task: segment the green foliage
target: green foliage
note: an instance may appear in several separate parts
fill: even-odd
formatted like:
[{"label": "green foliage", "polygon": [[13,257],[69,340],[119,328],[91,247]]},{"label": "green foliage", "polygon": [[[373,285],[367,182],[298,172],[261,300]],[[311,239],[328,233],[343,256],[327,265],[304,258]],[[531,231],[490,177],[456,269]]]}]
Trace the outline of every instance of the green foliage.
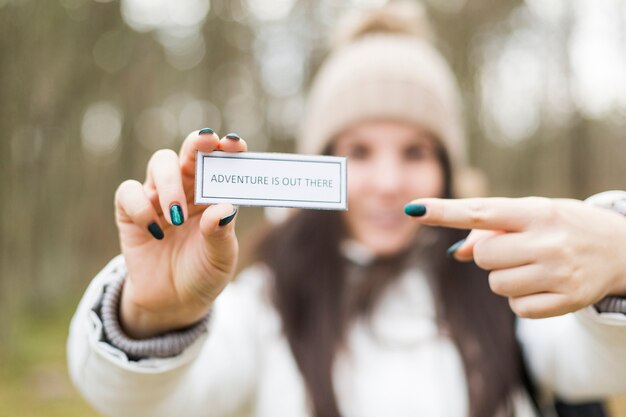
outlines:
[{"label": "green foliage", "polygon": [[12,348],[8,350],[0,351],[0,411],[0,416],[35,417],[82,417],[99,416],[83,400],[70,382],[65,359],[65,344],[71,313],[68,308],[63,311],[52,311],[45,314],[37,314],[29,313],[20,315],[20,319],[15,325]]}]

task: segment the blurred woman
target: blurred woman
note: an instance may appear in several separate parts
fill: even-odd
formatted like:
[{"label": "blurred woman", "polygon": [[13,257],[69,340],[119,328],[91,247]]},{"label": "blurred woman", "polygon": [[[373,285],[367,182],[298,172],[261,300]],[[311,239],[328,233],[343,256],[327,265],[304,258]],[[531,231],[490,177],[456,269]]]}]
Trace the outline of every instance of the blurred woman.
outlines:
[{"label": "blurred woman", "polygon": [[[506,299],[492,293],[485,273],[470,263],[459,263],[446,257],[446,249],[463,236],[458,230],[426,228],[403,213],[405,203],[420,197],[454,197],[466,191],[465,142],[461,120],[459,91],[448,65],[430,42],[421,9],[399,3],[362,16],[344,27],[343,36],[315,79],[298,145],[301,152],[348,156],[349,212],[299,210],[267,234],[258,248],[258,261],[231,283],[237,263],[238,245],[234,230],[237,209],[226,203],[204,208],[192,205],[195,151],[245,152],[246,142],[233,133],[221,138],[209,128],[190,134],[178,154],[168,150],[157,151],[150,160],[146,182],[126,181],[118,189],[115,200],[122,255],[114,259],[91,283],[72,322],[68,348],[69,367],[76,386],[99,411],[109,416],[382,416],[538,416],[520,345],[525,348],[533,379],[542,393],[579,400],[626,390],[625,318],[603,318],[593,310],[536,322],[522,321],[518,328]],[[428,203],[407,206],[407,214],[425,217]],[[613,294],[619,284],[603,280],[598,296]]]}]

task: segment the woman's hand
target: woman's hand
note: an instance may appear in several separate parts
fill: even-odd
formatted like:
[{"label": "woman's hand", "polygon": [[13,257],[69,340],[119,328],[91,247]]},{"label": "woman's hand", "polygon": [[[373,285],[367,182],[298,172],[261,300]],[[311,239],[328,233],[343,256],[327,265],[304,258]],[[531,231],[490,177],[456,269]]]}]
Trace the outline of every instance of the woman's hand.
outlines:
[{"label": "woman's hand", "polygon": [[143,338],[192,324],[203,317],[213,301],[231,279],[236,265],[238,250],[233,221],[236,210],[231,204],[218,204],[207,207],[193,205],[196,151],[212,151],[241,152],[247,149],[246,143],[237,136],[230,134],[221,139],[209,128],[191,133],[185,140],[179,153],[166,149],[155,151],[148,164],[146,181],[142,184],[133,180],[127,180],[118,187],[115,197],[116,218],[121,246],[129,274],[123,289],[120,311],[121,324],[130,337]]},{"label": "woman's hand", "polygon": [[495,198],[450,200],[434,199],[418,199],[406,206],[405,212],[419,216],[415,218],[422,224],[467,229],[474,229],[467,239],[452,247],[449,253],[459,260],[474,260],[479,267],[490,271],[489,284],[494,292],[508,298],[512,310],[521,317],[539,318],[565,314],[593,304],[607,295],[626,295],[626,218],[612,211],[594,207],[577,200],[569,200],[530,197],[517,199]]}]

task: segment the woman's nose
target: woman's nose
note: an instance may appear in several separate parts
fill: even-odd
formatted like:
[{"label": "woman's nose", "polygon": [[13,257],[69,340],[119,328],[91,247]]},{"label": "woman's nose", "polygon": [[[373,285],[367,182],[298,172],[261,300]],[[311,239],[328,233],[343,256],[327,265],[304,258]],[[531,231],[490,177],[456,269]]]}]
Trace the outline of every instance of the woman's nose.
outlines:
[{"label": "woman's nose", "polygon": [[402,188],[402,184],[404,180],[400,162],[390,159],[385,159],[377,162],[372,169],[372,185],[376,191],[384,193],[392,193],[396,192]]}]

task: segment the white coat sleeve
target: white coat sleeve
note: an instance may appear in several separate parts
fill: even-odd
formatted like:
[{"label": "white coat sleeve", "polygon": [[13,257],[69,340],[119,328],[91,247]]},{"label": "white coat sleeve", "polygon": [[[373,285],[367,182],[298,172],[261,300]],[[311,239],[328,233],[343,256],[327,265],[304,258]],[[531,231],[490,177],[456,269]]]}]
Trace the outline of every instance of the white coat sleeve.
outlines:
[{"label": "white coat sleeve", "polygon": [[602,399],[608,396],[626,393],[626,315],[618,313],[599,313],[591,306],[575,313],[544,319],[518,319],[517,333],[530,374],[542,390],[546,391],[566,401],[573,402]]},{"label": "white coat sleeve", "polygon": [[252,398],[255,389],[258,361],[258,339],[255,332],[261,301],[262,285],[265,272],[261,267],[252,268],[242,273],[235,282],[229,284],[213,305],[208,334],[199,338],[180,355],[169,358],[150,358],[132,362],[122,351],[103,341],[102,322],[94,310],[101,299],[104,285],[119,278],[120,270],[125,270],[123,256],[117,256],[96,277],[89,286],[80,303],[71,323],[67,349],[69,371],[73,383],[92,406],[106,416],[159,417],[180,415],[188,417],[201,416],[228,416],[245,407]]}]

